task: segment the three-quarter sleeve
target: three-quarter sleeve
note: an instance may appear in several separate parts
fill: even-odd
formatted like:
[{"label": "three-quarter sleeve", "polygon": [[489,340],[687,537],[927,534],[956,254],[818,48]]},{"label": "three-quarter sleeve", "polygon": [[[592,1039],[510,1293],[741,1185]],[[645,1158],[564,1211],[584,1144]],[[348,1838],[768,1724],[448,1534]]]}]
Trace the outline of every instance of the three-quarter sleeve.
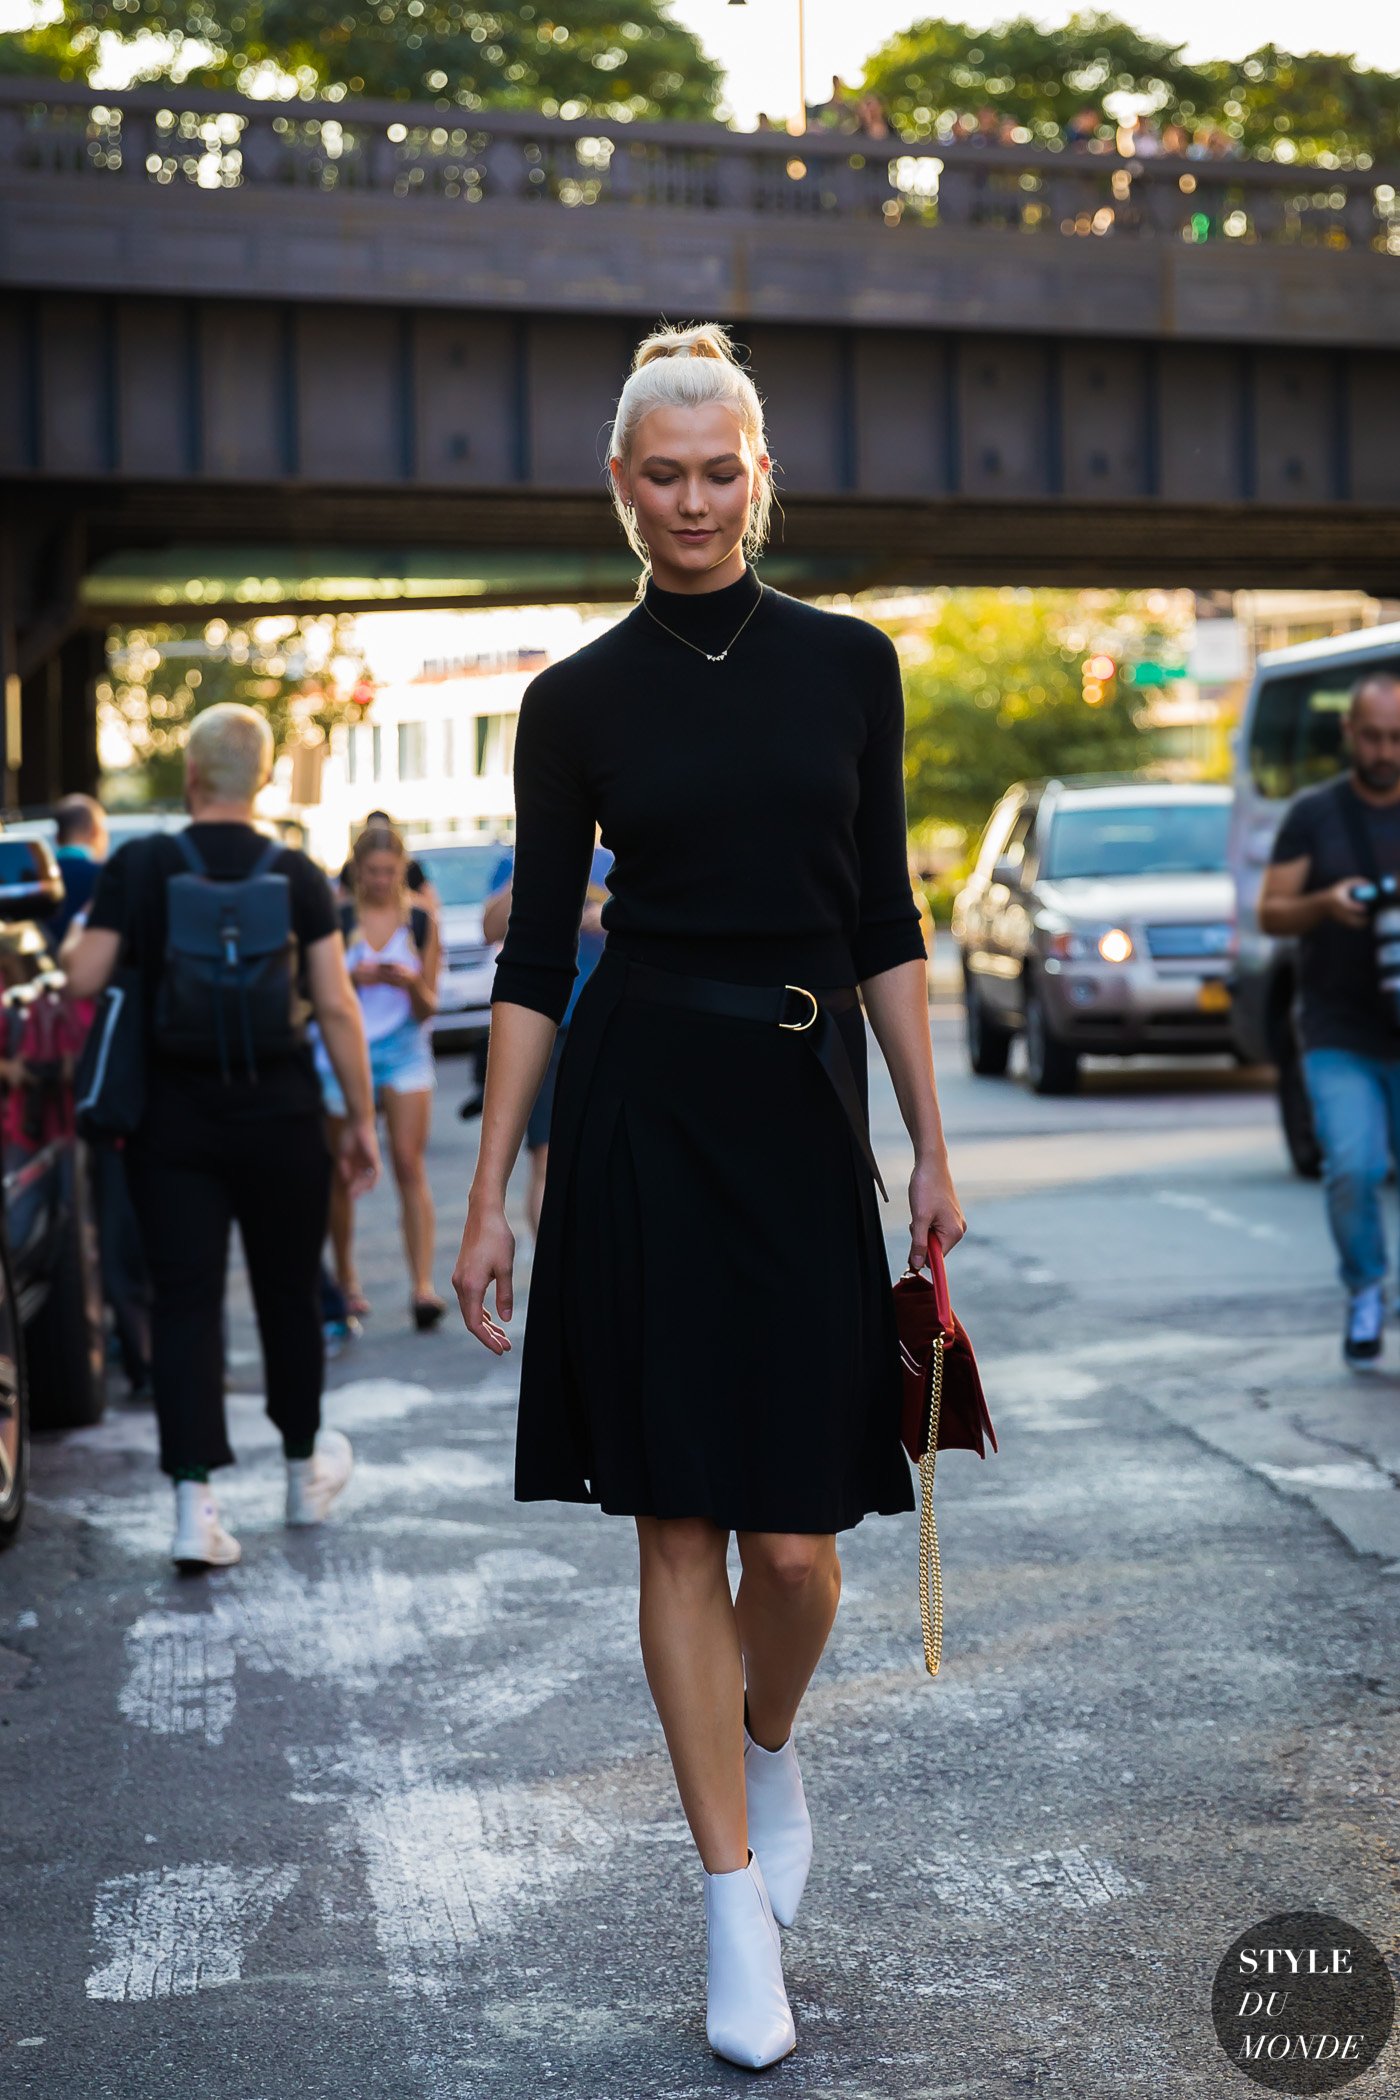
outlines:
[{"label": "three-quarter sleeve", "polygon": [[522,699],[513,766],[516,812],[516,836],[508,926],[493,978],[492,1002],[509,1001],[545,1013],[557,1024],[563,1019],[576,973],[579,931],[596,834],[594,808],[574,744],[568,693],[558,691],[557,677],[546,671],[531,682]]},{"label": "three-quarter sleeve", "polygon": [[909,878],[904,776],[904,702],[898,655],[892,642],[877,631],[879,652],[870,699],[870,727],[859,765],[859,801],[855,822],[860,888],[858,923],[851,950],[857,977],[861,981],[927,953]]},{"label": "three-quarter sleeve", "polygon": [[119,933],[125,944],[131,936],[131,887],[128,880],[133,848],[138,842],[130,841],[99,867],[86,922],[88,928]]}]

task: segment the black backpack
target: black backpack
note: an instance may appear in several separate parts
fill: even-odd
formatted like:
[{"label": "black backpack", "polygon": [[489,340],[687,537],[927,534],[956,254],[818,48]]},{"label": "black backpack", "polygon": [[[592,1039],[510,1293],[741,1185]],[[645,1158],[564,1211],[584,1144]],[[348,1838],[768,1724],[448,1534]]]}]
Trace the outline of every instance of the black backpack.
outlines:
[{"label": "black backpack", "polygon": [[212,879],[187,829],[174,838],[189,868],[171,877],[167,885],[167,939],[164,967],[156,995],[153,1024],[155,1044],[166,1056],[193,1063],[217,1065],[226,1081],[233,1079],[235,1062],[249,1081],[258,1077],[258,1061],[284,1058],[305,1043],[309,1008],[299,988],[299,945],[292,927],[290,879],[271,870],[284,848],[275,840],[269,843],[247,876],[235,881]]}]

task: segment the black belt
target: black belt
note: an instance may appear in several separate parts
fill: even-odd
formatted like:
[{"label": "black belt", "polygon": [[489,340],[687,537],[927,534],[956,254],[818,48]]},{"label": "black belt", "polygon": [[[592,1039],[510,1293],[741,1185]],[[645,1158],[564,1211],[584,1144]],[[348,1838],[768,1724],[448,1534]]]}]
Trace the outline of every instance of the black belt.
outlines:
[{"label": "black belt", "polygon": [[804,1037],[829,1079],[852,1128],[856,1141],[884,1200],[889,1201],[871,1143],[866,1114],[844,1039],[832,1016],[858,1004],[857,991],[849,985],[816,992],[797,985],[761,986],[738,984],[651,967],[628,958],[624,997],[639,997],[654,1003],[768,1024]]}]

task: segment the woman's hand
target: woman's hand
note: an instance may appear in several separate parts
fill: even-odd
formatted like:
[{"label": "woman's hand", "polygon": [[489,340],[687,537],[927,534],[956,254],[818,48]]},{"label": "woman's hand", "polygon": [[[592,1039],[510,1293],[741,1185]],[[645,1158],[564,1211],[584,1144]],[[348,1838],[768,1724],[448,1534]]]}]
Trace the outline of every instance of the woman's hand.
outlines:
[{"label": "woman's hand", "polygon": [[370,986],[380,981],[381,965],[375,962],[361,961],[353,966],[349,972],[352,983],[357,987]]},{"label": "woman's hand", "polygon": [[501,1356],[513,1346],[501,1326],[483,1308],[487,1290],[494,1279],[496,1310],[500,1320],[509,1321],[513,1308],[513,1261],[515,1241],[502,1207],[480,1207],[470,1202],[452,1283],[467,1329],[493,1353]]},{"label": "woman's hand", "polygon": [[911,1219],[911,1249],[908,1266],[916,1271],[927,1265],[929,1235],[935,1235],[945,1256],[961,1240],[966,1230],[966,1222],[956,1195],[946,1157],[925,1161],[917,1160],[909,1184]]},{"label": "woman's hand", "polygon": [[372,1116],[366,1121],[347,1120],[340,1137],[338,1165],[340,1174],[352,1198],[358,1199],[374,1187],[380,1172],[380,1158],[375,1120]]},{"label": "woman's hand", "polygon": [[389,961],[378,965],[378,981],[404,991],[411,991],[420,981],[420,972],[401,962]]}]

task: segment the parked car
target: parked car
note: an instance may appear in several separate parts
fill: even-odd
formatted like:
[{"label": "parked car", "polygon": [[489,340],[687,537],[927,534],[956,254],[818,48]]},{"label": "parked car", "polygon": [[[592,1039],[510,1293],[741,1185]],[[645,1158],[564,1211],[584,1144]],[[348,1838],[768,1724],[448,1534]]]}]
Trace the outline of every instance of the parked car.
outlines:
[{"label": "parked car", "polygon": [[29,1429],[81,1426],[99,1420],[104,1403],[103,1306],[86,1148],[75,1135],[72,1079],[81,1033],[40,922],[62,902],[63,882],[51,849],[43,838],[0,836],[0,1547],[11,1543],[21,1522],[27,1478]]},{"label": "parked car", "polygon": [[1236,797],[1229,844],[1229,861],[1237,892],[1240,932],[1232,983],[1238,1040],[1244,1055],[1276,1066],[1281,1120],[1289,1153],[1297,1172],[1311,1179],[1321,1174],[1321,1159],[1303,1079],[1293,1022],[1296,970],[1295,944],[1260,932],[1257,901],[1282,817],[1298,792],[1333,778],[1344,768],[1343,722],[1356,679],[1367,669],[1383,668],[1400,677],[1400,623],[1260,654],[1236,746]]},{"label": "parked car", "polygon": [[1233,1046],[1228,978],[1234,947],[1234,898],[1225,858],[1232,791],[1222,786],[1190,786],[1099,778],[1015,784],[999,801],[981,838],[973,873],[955,901],[951,930],[964,970],[967,1052],[974,1073],[1005,1074],[1013,1038],[1023,1031],[1030,1084],[1039,1094],[1065,1094],[1077,1087],[1081,1054],[1230,1051]]},{"label": "parked car", "polygon": [[439,919],[442,959],[438,988],[438,1009],[431,1024],[435,1047],[464,1047],[477,1041],[489,1031],[491,994],[496,948],[486,942],[483,931],[483,909],[504,850],[499,841],[413,839],[409,848],[440,899]]},{"label": "parked car", "polygon": [[[159,807],[148,809],[114,811],[106,814],[111,854],[135,838],[183,830],[189,822],[188,813],[182,809]],[[6,821],[4,829],[6,837],[39,837],[51,843],[56,839],[57,826],[54,816],[40,810]],[[305,828],[296,818],[258,818],[255,827],[269,835],[280,837],[286,845],[302,848],[305,844]]]}]

